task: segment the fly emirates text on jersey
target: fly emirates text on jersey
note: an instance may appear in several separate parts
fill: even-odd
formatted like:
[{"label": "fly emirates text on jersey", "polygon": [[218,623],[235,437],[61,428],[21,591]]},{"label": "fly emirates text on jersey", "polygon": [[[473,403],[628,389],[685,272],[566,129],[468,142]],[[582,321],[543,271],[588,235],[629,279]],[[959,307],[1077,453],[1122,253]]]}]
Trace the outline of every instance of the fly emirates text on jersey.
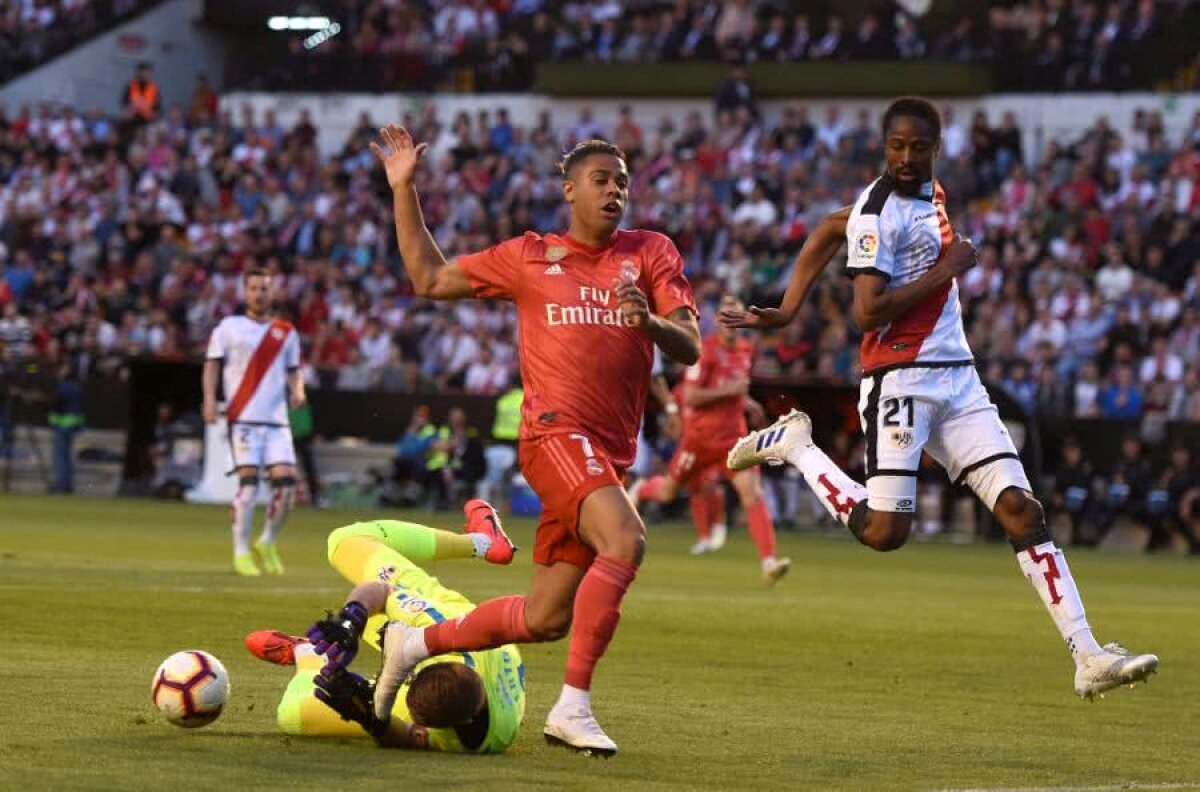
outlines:
[{"label": "fly emirates text on jersey", "polygon": [[581,325],[600,325],[617,326],[629,324],[620,310],[607,307],[612,295],[612,291],[588,286],[580,286],[580,295],[581,305],[564,305],[557,303],[546,303],[547,321],[548,326]]}]

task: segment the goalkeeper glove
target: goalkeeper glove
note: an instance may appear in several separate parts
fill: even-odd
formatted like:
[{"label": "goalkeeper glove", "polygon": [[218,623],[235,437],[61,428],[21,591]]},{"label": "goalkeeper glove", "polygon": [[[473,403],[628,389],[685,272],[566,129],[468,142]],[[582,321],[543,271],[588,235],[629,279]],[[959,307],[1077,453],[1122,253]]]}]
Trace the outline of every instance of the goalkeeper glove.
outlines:
[{"label": "goalkeeper glove", "polygon": [[345,669],[356,656],[360,639],[369,615],[366,609],[361,603],[354,601],[346,604],[336,616],[328,612],[326,618],[317,622],[310,627],[306,635],[311,641],[316,652],[328,660],[322,672],[331,672],[338,669]]},{"label": "goalkeeper glove", "polygon": [[343,669],[338,668],[333,670],[323,669],[321,673],[314,677],[314,696],[337,713],[343,720],[357,723],[369,734],[378,740],[388,732],[388,720],[377,718],[374,712],[373,703],[374,684],[363,677]]}]

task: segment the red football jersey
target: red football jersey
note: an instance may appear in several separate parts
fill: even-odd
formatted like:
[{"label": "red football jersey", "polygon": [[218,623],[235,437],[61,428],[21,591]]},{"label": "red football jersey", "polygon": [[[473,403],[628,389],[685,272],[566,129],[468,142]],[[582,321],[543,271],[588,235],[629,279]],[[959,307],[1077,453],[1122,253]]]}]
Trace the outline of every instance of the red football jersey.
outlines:
[{"label": "red football jersey", "polygon": [[[750,377],[754,359],[754,345],[747,339],[738,337],[733,346],[726,346],[715,333],[703,339],[699,361],[687,371],[685,378],[687,385],[706,389],[720,386],[734,380]],[[694,408],[684,415],[683,434],[687,441],[704,444],[719,444],[735,441],[747,433],[744,396],[734,396]]]},{"label": "red football jersey", "polygon": [[524,392],[521,437],[525,439],[565,432],[581,432],[619,467],[631,466],[636,452],[636,440],[650,382],[653,343],[648,333],[624,325],[613,284],[624,271],[632,275],[646,296],[652,313],[664,316],[682,307],[696,312],[692,290],[683,272],[683,260],[670,238],[652,231],[618,231],[608,245],[593,249],[565,235],[527,233],[483,251],[457,258],[479,297],[512,300],[518,311],[520,362]]}]

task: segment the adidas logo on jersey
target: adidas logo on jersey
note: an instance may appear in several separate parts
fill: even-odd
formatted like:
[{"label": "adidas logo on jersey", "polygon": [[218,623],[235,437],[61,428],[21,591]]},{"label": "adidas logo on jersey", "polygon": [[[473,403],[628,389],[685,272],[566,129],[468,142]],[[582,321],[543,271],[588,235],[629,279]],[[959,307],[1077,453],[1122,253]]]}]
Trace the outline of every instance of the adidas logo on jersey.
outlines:
[{"label": "adidas logo on jersey", "polygon": [[548,267],[544,270],[544,274],[549,275],[560,275],[564,272],[561,266],[557,263],[553,263]]}]

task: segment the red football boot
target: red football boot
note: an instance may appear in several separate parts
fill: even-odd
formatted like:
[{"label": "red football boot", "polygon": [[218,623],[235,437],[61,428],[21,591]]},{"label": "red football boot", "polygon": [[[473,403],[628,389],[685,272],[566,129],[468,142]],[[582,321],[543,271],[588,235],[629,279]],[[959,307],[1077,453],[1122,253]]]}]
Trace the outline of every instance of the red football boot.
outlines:
[{"label": "red football boot", "polygon": [[294,652],[297,645],[311,643],[307,638],[290,635],[286,633],[274,630],[260,630],[248,634],[244,640],[247,649],[259,659],[282,666],[290,666],[295,664]]},{"label": "red football boot", "polygon": [[464,514],[467,520],[465,528],[466,533],[478,533],[489,537],[492,541],[491,546],[485,555],[485,560],[492,564],[506,565],[512,562],[515,551],[519,549],[509,538],[502,527],[499,515],[491,505],[482,499],[473,499],[464,504]]}]

